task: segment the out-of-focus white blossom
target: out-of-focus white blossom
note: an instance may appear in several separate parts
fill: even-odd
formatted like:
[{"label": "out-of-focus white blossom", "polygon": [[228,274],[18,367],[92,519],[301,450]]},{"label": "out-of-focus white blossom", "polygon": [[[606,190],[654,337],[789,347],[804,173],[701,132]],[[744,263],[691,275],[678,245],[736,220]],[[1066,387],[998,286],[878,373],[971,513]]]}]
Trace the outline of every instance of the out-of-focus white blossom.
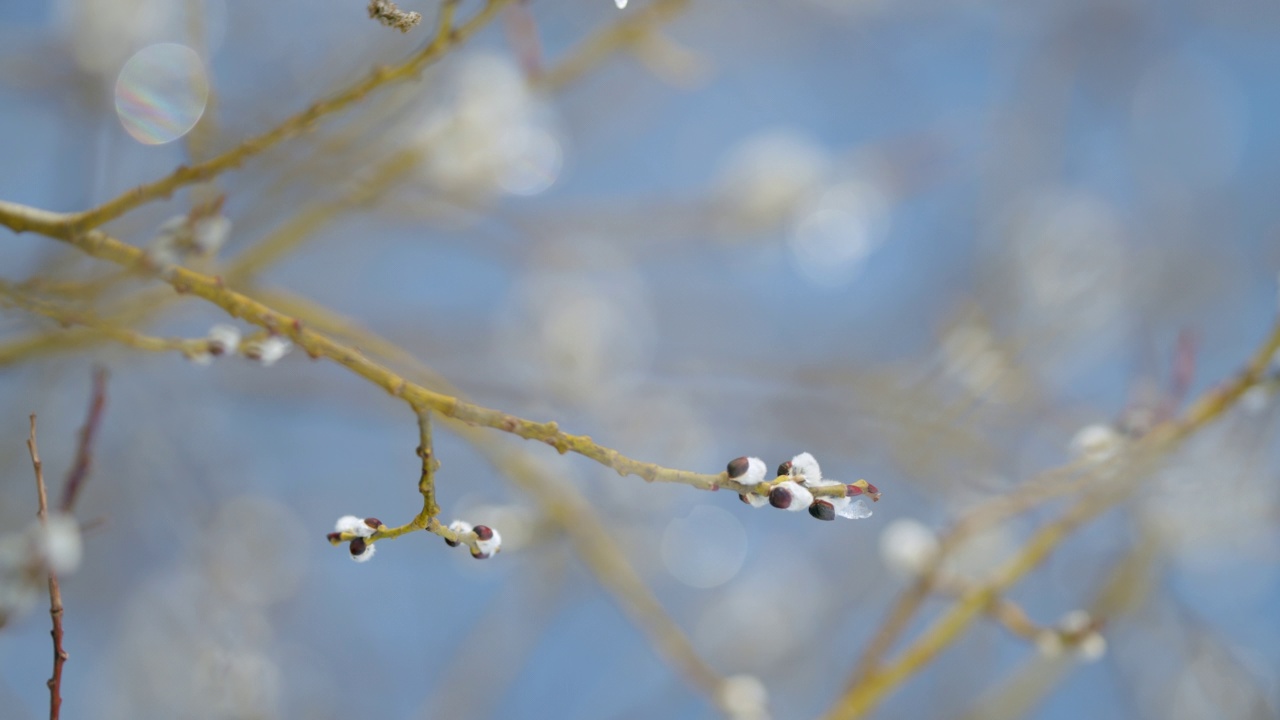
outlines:
[{"label": "out-of-focus white blossom", "polygon": [[231,228],[231,221],[222,214],[201,216],[193,219],[187,215],[179,215],[171,217],[161,224],[147,251],[151,261],[161,266],[179,264],[187,255],[210,256],[215,255],[228,239]]},{"label": "out-of-focus white blossom", "polygon": [[1073,635],[1082,633],[1088,629],[1093,625],[1093,619],[1089,612],[1081,609],[1077,609],[1066,613],[1057,624],[1062,632]]},{"label": "out-of-focus white blossom", "polygon": [[1122,449],[1124,441],[1123,436],[1108,424],[1096,423],[1081,428],[1072,438],[1070,442],[1070,451],[1072,456],[1079,460],[1086,460],[1097,463],[1103,462],[1115,456]]},{"label": "out-of-focus white blossom", "polygon": [[160,0],[58,0],[54,4],[68,51],[82,70],[93,74],[114,75],[130,55],[143,45],[158,40],[168,32],[180,32],[181,4]]},{"label": "out-of-focus white blossom", "polygon": [[908,518],[899,518],[889,523],[881,533],[879,541],[880,554],[885,566],[895,573],[905,577],[913,577],[924,571],[935,558],[938,552],[938,540],[933,531],[919,521]]},{"label": "out-of-focus white blossom", "polygon": [[421,170],[429,184],[452,194],[482,197],[500,192],[518,195],[535,195],[548,189],[559,176],[563,160],[562,142],[554,131],[550,108],[531,91],[525,78],[513,61],[502,56],[482,54],[463,59],[454,78],[452,101],[434,112],[417,132],[423,155]]},{"label": "out-of-focus white blossom", "polygon": [[768,706],[768,692],[763,683],[754,675],[740,674],[725,678],[720,691],[720,703],[731,720],[765,720],[769,719]]},{"label": "out-of-focus white blossom", "polygon": [[791,217],[802,200],[818,191],[827,176],[829,162],[825,151],[810,139],[788,131],[770,131],[751,137],[738,146],[727,158],[720,174],[719,193],[728,223],[735,229],[764,230],[778,225]]},{"label": "out-of-focus white blossom", "polygon": [[82,542],[79,526],[76,520],[69,516],[55,513],[48,516],[46,524],[35,520],[23,530],[0,537],[0,626],[31,608],[45,588],[46,569],[64,576],[79,567],[82,555]]},{"label": "out-of-focus white blossom", "polygon": [[233,354],[238,350],[241,338],[240,330],[234,326],[220,323],[211,327],[207,336],[209,347],[209,352],[214,355]]},{"label": "out-of-focus white blossom", "polygon": [[249,358],[258,361],[265,367],[270,367],[286,355],[292,348],[292,343],[286,338],[276,335],[272,335],[265,338],[247,343],[244,349],[244,355]]},{"label": "out-of-focus white blossom", "polygon": [[49,515],[43,526],[35,530],[43,557],[50,570],[59,574],[66,574],[78,568],[82,557],[82,540],[78,521],[73,517],[59,513]]},{"label": "out-of-focus white blossom", "polygon": [[628,0],[615,0],[616,7],[620,10],[626,8]]},{"label": "out-of-focus white blossom", "polygon": [[1104,636],[1097,632],[1090,632],[1079,641],[1076,649],[1078,658],[1085,662],[1095,662],[1101,659],[1105,656],[1107,649],[1107,642]]},{"label": "out-of-focus white blossom", "polygon": [[869,180],[857,180],[833,185],[803,202],[797,212],[788,240],[796,267],[809,282],[822,287],[839,287],[847,285],[857,276],[864,263],[884,241],[888,233],[892,200],[879,185]]},{"label": "out-of-focus white blossom", "polygon": [[199,217],[191,223],[191,240],[194,251],[201,255],[210,256],[215,255],[223,246],[229,237],[232,225],[230,219],[220,214]]}]

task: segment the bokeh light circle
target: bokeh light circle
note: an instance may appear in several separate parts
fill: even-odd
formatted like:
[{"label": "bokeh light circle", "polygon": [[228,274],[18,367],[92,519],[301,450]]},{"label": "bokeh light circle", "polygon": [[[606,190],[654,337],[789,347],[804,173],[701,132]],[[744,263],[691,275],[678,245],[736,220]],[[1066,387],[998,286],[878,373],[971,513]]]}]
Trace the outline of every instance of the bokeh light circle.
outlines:
[{"label": "bokeh light circle", "polygon": [[667,569],[676,579],[691,587],[703,589],[718,587],[733,578],[743,566],[747,553],[747,534],[740,521],[732,514],[715,506],[699,505],[693,508],[687,517],[671,519],[664,531],[661,548],[662,558]]},{"label": "bokeh light circle", "polygon": [[197,53],[187,46],[173,43],[162,43],[146,47],[134,54],[124,65],[117,79],[115,90],[115,102],[118,116],[125,130],[139,142],[151,145],[165,144],[181,138],[195,126],[206,108],[209,87],[203,63]]}]

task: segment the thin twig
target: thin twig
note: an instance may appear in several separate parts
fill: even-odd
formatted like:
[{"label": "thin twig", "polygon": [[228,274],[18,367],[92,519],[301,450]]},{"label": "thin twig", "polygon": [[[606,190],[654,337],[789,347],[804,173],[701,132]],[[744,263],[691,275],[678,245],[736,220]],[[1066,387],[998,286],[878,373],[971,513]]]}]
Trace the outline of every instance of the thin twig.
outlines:
[{"label": "thin twig", "polygon": [[59,506],[63,513],[71,512],[91,468],[92,448],[101,420],[106,399],[106,386],[108,374],[105,368],[100,366],[95,368],[93,375],[91,400],[84,423],[79,434],[75,461],[65,481]]},{"label": "thin twig", "polygon": [[[52,622],[52,636],[54,655],[52,677],[46,682],[50,692],[50,720],[57,720],[60,716],[62,671],[67,655],[63,647],[63,628],[62,623],[63,607],[60,589],[55,572],[49,567],[48,572],[48,584],[50,599],[50,614]],[[48,508],[46,488],[43,477],[42,464],[39,455],[36,437],[36,414],[31,414],[30,419],[30,427],[27,445],[32,462],[38,491],[38,516],[42,524],[47,524]]]},{"label": "thin twig", "polygon": [[425,522],[439,515],[440,509],[436,501],[434,485],[434,475],[439,466],[433,450],[431,415],[430,409],[418,413],[418,421],[420,433],[420,443],[418,449],[418,454],[422,461],[422,467],[419,485],[419,490],[423,497],[423,505],[422,518],[424,527]]}]

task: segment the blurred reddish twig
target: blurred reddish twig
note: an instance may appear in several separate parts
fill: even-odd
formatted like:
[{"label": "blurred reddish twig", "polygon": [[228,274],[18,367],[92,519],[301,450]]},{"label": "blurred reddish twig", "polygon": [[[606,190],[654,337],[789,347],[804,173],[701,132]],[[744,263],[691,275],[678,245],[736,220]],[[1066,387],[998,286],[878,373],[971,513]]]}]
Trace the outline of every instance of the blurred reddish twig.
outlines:
[{"label": "blurred reddish twig", "polygon": [[80,431],[74,465],[70,470],[64,484],[59,507],[62,512],[67,513],[71,512],[90,470],[92,458],[91,449],[100,424],[106,398],[107,371],[102,367],[96,367],[93,376],[93,385],[90,403],[84,424]]}]

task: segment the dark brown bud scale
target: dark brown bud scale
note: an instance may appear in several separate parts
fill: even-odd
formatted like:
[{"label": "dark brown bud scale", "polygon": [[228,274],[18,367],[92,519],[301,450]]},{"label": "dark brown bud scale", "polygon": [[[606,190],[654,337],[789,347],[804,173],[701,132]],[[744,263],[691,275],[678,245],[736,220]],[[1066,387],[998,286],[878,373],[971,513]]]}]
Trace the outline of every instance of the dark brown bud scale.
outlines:
[{"label": "dark brown bud scale", "polygon": [[379,519],[372,517],[368,517],[370,518],[365,518],[363,522],[372,529],[377,529],[383,524]]},{"label": "dark brown bud scale", "polygon": [[830,503],[822,500],[817,500],[808,508],[809,514],[816,519],[827,521],[833,521],[835,517],[834,508]]},{"label": "dark brown bud scale", "polygon": [[728,463],[726,472],[730,479],[735,479],[744,475],[747,471],[749,467],[749,459],[744,456],[734,459]]},{"label": "dark brown bud scale", "polygon": [[779,486],[771,489],[769,496],[770,504],[774,507],[780,509],[786,509],[790,507],[792,500],[792,494],[785,488]]},{"label": "dark brown bud scale", "polygon": [[329,532],[326,537],[328,541],[332,544],[336,544],[341,541],[341,532]]},{"label": "dark brown bud scale", "polygon": [[446,544],[451,547],[456,547],[460,545],[460,542],[446,538],[445,539]]},{"label": "dark brown bud scale", "polygon": [[863,489],[856,485],[851,484],[846,486],[846,496],[851,497],[863,494]]},{"label": "dark brown bud scale", "polygon": [[472,529],[478,540],[487,541],[493,537],[493,533],[492,529],[484,525],[477,525]]},{"label": "dark brown bud scale", "polygon": [[349,548],[351,555],[358,556],[363,555],[367,548],[367,543],[365,538],[357,537],[350,542]]},{"label": "dark brown bud scale", "polygon": [[779,465],[777,473],[778,476],[788,476],[791,474],[792,466],[792,461],[787,461]]},{"label": "dark brown bud scale", "polygon": [[481,560],[490,558],[490,554],[481,552],[472,548],[471,552],[471,556],[475,559]]}]

